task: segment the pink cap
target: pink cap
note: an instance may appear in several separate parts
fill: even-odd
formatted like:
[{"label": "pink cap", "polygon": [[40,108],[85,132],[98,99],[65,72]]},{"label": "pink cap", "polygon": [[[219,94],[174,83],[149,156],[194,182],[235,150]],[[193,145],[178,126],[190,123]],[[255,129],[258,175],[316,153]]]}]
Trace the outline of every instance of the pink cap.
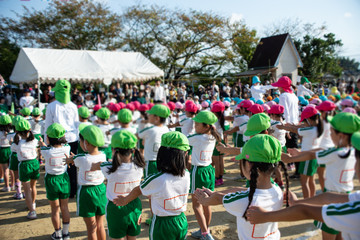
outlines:
[{"label": "pink cap", "polygon": [[139,101],[133,101],[132,103],[135,107],[136,110],[138,110],[141,104]]},{"label": "pink cap", "polygon": [[185,105],[185,111],[189,112],[196,113],[198,109],[197,108],[196,104],[193,102],[187,102]]},{"label": "pink cap", "polygon": [[264,112],[264,110],[262,106],[258,104],[255,104],[253,105],[247,109],[249,111],[253,113],[254,114],[260,113]]},{"label": "pink cap", "polygon": [[149,110],[155,105],[154,103],[150,103],[148,104]]},{"label": "pink cap", "polygon": [[167,103],[167,105],[172,112],[176,107],[175,103],[170,101]]},{"label": "pink cap", "polygon": [[260,105],[262,106],[265,112],[268,112],[270,110],[270,106],[269,106],[265,104]]},{"label": "pink cap", "polygon": [[231,102],[227,101],[222,102],[224,103],[225,107],[230,107],[230,103]]},{"label": "pink cap", "polygon": [[211,107],[211,111],[214,112],[223,112],[225,109],[225,105],[220,101],[215,101],[217,102],[213,102]]},{"label": "pink cap", "polygon": [[132,103],[128,103],[127,105],[126,103],[126,108],[130,110],[130,111],[134,111],[136,109],[134,104]]},{"label": "pink cap", "polygon": [[309,104],[305,107],[311,107],[316,108],[316,105],[312,104]]},{"label": "pink cap", "polygon": [[346,107],[345,110],[344,108],[342,112],[346,112],[356,114],[357,113],[355,109],[351,107]]},{"label": "pink cap", "polygon": [[110,110],[111,110],[112,106],[116,104],[115,103],[111,102],[107,104],[106,107],[107,108]]},{"label": "pink cap", "polygon": [[317,114],[318,114],[318,112],[315,107],[309,106],[311,107],[307,106],[303,111],[301,114],[301,118],[300,122],[304,121],[304,120],[309,118]]},{"label": "pink cap", "polygon": [[242,107],[247,109],[253,105],[255,104],[250,100],[245,100],[243,101],[239,104],[241,108]]},{"label": "pink cap", "polygon": [[101,107],[102,106],[98,104],[94,106],[93,111],[98,111]]},{"label": "pink cap", "polygon": [[196,106],[199,111],[203,108],[202,107],[201,104],[197,103]]},{"label": "pink cap", "polygon": [[277,82],[270,84],[275,87],[280,87],[284,89],[284,91],[291,93],[292,93],[291,86],[292,82],[290,78],[286,76],[282,76]]},{"label": "pink cap", "polygon": [[122,109],[126,107],[126,104],[122,102],[120,102],[117,104],[121,107],[119,108]]},{"label": "pink cap", "polygon": [[111,106],[113,108],[111,109],[110,110],[117,113],[118,112],[122,109],[121,108],[118,104],[115,104]]},{"label": "pink cap", "polygon": [[209,103],[207,101],[203,101],[201,104],[202,108],[208,108],[209,107]]},{"label": "pink cap", "polygon": [[175,104],[175,108],[178,109],[183,109],[184,106],[183,105],[181,102],[176,102]]},{"label": "pink cap", "polygon": [[341,101],[341,104],[342,106],[353,107],[354,103],[353,100],[349,99],[345,99]]},{"label": "pink cap", "polygon": [[149,106],[146,104],[141,104],[138,109],[139,111],[144,112],[148,110],[149,110]]},{"label": "pink cap", "polygon": [[283,114],[284,112],[284,106],[277,104],[274,105],[273,104],[268,112],[270,114]]},{"label": "pink cap", "polygon": [[274,101],[271,101],[264,103],[269,106],[271,109],[272,106],[278,104]]},{"label": "pink cap", "polygon": [[81,106],[82,108],[82,105],[77,105],[78,110]]},{"label": "pink cap", "polygon": [[335,109],[336,107],[336,106],[333,102],[329,101],[323,101],[320,105],[316,106],[316,109],[320,111],[331,111]]},{"label": "pink cap", "polygon": [[311,100],[310,103],[316,105],[317,106],[321,104],[322,102],[322,100],[318,98],[315,98]]}]

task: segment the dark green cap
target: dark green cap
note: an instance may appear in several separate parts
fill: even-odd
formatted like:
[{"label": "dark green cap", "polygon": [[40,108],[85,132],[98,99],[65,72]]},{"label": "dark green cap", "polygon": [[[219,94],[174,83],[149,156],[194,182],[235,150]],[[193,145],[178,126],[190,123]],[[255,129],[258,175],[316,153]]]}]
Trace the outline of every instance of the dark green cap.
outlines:
[{"label": "dark green cap", "polygon": [[170,109],[168,107],[161,104],[157,104],[155,105],[149,110],[146,112],[149,114],[155,115],[163,118],[167,118],[170,114]]},{"label": "dark green cap", "polygon": [[210,111],[202,111],[198,113],[192,120],[199,123],[204,123],[210,125],[211,125],[215,124],[218,120],[215,114]]},{"label": "dark green cap", "polygon": [[339,113],[334,116],[328,116],[327,119],[328,121],[334,129],[340,132],[345,133],[351,134],[356,132],[360,130],[360,117],[355,114],[346,112],[342,112],[340,113]]},{"label": "dark green cap", "polygon": [[90,112],[88,108],[84,106],[83,106],[79,108],[78,111],[79,116],[86,119],[90,117]]},{"label": "dark green cap", "polygon": [[309,83],[309,80],[305,77],[301,77],[301,84],[308,83]]},{"label": "dark green cap", "polygon": [[240,155],[236,156],[236,160],[244,159],[251,162],[278,163],[281,159],[281,150],[282,152],[281,143],[277,139],[269,135],[263,134],[258,134],[253,137],[249,140],[245,144]]},{"label": "dark green cap", "polygon": [[103,133],[99,127],[92,125],[88,125],[90,126],[86,126],[80,133],[83,137],[86,140],[92,145],[97,147],[101,147],[105,144],[104,137]]},{"label": "dark green cap", "polygon": [[117,132],[112,136],[111,141],[111,147],[113,148],[128,149],[132,149],[136,147],[137,142],[137,138],[134,134],[127,130],[122,130]]},{"label": "dark green cap", "polygon": [[63,126],[60,124],[58,123],[54,123],[48,127],[46,131],[47,136],[50,138],[54,138],[58,139],[65,136],[65,130]]},{"label": "dark green cap", "polygon": [[106,108],[102,108],[97,111],[95,115],[101,119],[102,119],[106,120],[110,118],[111,113],[109,109],[105,107]]},{"label": "dark green cap", "polygon": [[161,146],[172,148],[175,148],[183,151],[187,151],[190,149],[189,144],[189,142],[186,136],[183,134],[179,132],[175,131],[171,131],[162,135],[161,140]]},{"label": "dark green cap", "polygon": [[12,120],[10,116],[8,115],[4,115],[0,116],[0,125],[7,125],[12,123]]},{"label": "dark green cap", "polygon": [[132,112],[128,109],[124,108],[119,111],[117,117],[118,115],[118,121],[121,123],[126,124],[131,122],[132,120]]},{"label": "dark green cap", "polygon": [[263,113],[259,113],[250,117],[250,118],[247,123],[247,129],[244,133],[245,136],[253,136],[260,133],[265,130],[266,130],[271,126],[271,122],[270,118],[267,114]]}]

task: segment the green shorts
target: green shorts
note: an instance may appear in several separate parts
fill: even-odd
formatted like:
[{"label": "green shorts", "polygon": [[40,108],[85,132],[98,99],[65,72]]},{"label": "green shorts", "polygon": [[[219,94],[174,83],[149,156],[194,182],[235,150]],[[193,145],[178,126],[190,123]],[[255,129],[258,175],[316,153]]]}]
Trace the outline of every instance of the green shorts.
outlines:
[{"label": "green shorts", "polygon": [[0,164],[9,164],[10,157],[11,153],[11,151],[10,147],[1,147],[0,150]]},{"label": "green shorts", "polygon": [[319,167],[326,168],[326,164],[320,164]]},{"label": "green shorts", "polygon": [[[213,151],[213,156],[221,156],[225,154],[221,154],[216,148],[216,147],[218,143],[219,142],[216,142],[215,147]],[[221,142],[224,144],[226,143],[222,140]]]},{"label": "green shorts", "polygon": [[139,139],[139,149],[144,149],[143,140],[144,139]]},{"label": "green shorts", "polygon": [[202,189],[202,187],[208,188],[209,189],[213,191],[215,186],[215,170],[213,166],[212,165],[206,166],[195,166],[193,164],[191,169],[190,176],[191,179],[190,184],[190,193],[193,194],[197,188]]},{"label": "green shorts", "polygon": [[224,130],[226,131],[230,129],[230,125],[224,125]]},{"label": "green shorts", "polygon": [[9,169],[13,171],[18,171],[18,168],[19,162],[17,157],[17,153],[16,152],[12,152],[10,158],[10,160]]},{"label": "green shorts", "polygon": [[141,230],[141,220],[142,206],[141,201],[138,197],[136,199],[124,206],[116,206],[112,201],[108,201],[106,208],[106,216],[108,227],[109,236],[113,239],[116,238],[123,238],[126,236],[136,236],[140,234]]},{"label": "green shorts", "polygon": [[300,162],[299,167],[299,172],[301,175],[312,176],[316,173],[318,165],[316,159],[312,159],[314,160],[309,160],[302,162]]},{"label": "green shorts", "polygon": [[237,132],[233,132],[232,135],[232,140],[235,147],[237,146]]},{"label": "green shorts", "polygon": [[182,240],[186,239],[186,237],[188,229],[188,223],[186,217],[184,213],[182,213],[176,216],[172,216],[162,217],[154,215],[149,230],[149,239],[152,240]]},{"label": "green shorts", "polygon": [[243,140],[243,134],[237,134],[236,147],[243,147],[245,143]]},{"label": "green shorts", "polygon": [[46,191],[46,196],[48,200],[53,201],[57,200],[58,199],[65,199],[69,198],[70,194],[70,179],[67,172],[64,173],[59,175],[46,174],[44,179]]},{"label": "green shorts", "polygon": [[313,223],[314,223],[315,227],[316,227],[327,233],[335,235],[339,234],[340,232],[327,226],[325,223],[317,221],[316,219]]},{"label": "green shorts", "polygon": [[176,127],[175,130],[176,131],[180,132],[181,134],[181,127]]},{"label": "green shorts", "polygon": [[41,134],[34,134],[35,139],[40,140],[40,136],[43,140],[44,141],[45,141],[44,138],[45,137]]},{"label": "green shorts", "polygon": [[285,146],[282,147],[282,152],[285,153],[287,153],[287,147]]},{"label": "green shorts", "polygon": [[105,210],[107,202],[106,193],[106,187],[103,183],[99,185],[81,185],[78,187],[77,194],[77,215],[83,217],[91,217],[104,215],[106,212]]},{"label": "green shorts", "polygon": [[104,152],[104,155],[105,153],[107,159],[110,160],[108,159],[112,159],[112,151],[111,146],[109,146],[105,148],[100,147],[99,150],[103,152]]},{"label": "green shorts", "polygon": [[144,169],[144,178],[145,178],[152,174],[158,173],[157,165],[156,161],[145,161],[146,165]]},{"label": "green shorts", "polygon": [[37,159],[33,159],[33,160],[20,161],[19,164],[18,168],[19,172],[19,178],[21,182],[27,182],[31,180],[35,180],[39,179],[40,175],[39,171],[40,169],[39,161]]}]

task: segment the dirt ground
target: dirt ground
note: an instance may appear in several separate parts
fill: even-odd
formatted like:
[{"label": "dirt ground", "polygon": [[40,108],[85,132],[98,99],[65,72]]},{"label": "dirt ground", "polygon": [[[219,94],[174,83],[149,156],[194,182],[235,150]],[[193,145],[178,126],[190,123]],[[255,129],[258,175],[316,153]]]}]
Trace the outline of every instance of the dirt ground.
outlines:
[{"label": "dirt ground", "polygon": [[[12,199],[13,192],[9,193],[0,192],[0,239],[32,239],[36,240],[49,239],[54,230],[51,223],[50,216],[50,207],[46,198],[44,182],[44,170],[42,170],[40,178],[37,185],[38,189],[37,208],[38,219],[29,221],[26,217],[27,212],[24,200],[16,200]],[[211,224],[211,230],[215,239],[237,239],[236,222],[235,217],[226,212],[223,206],[212,206],[213,216]],[[311,221],[301,221],[299,222],[287,222],[279,224],[282,239],[321,239],[321,235],[320,231],[316,230]],[[72,239],[86,239],[86,228],[82,218],[76,216],[76,203],[75,199],[71,199],[69,205],[71,216],[70,232]],[[240,182],[234,179],[239,175],[238,163],[232,162],[228,156],[225,160],[225,168],[227,172],[224,176],[225,180],[223,186],[216,188],[216,190],[222,190],[236,186],[245,186],[244,182]],[[149,205],[146,199],[142,198],[143,205],[142,230],[138,239],[148,239],[148,234],[149,228],[145,223],[145,219],[149,218]],[[189,225],[189,234],[199,228],[192,210],[191,203],[191,197],[189,197],[188,206],[186,213]],[[301,189],[299,179],[290,181],[291,190],[301,197]],[[355,180],[355,189],[360,190],[359,181]],[[194,239],[189,236],[188,239]]]}]

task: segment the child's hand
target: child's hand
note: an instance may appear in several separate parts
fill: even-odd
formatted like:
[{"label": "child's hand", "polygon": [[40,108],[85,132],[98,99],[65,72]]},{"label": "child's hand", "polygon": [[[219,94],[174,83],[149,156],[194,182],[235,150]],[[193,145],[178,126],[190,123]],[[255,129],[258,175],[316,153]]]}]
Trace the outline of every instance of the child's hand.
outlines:
[{"label": "child's hand", "polygon": [[286,153],[282,153],[281,156],[281,161],[285,163],[291,163],[292,162],[291,155]]},{"label": "child's hand", "polygon": [[69,157],[67,154],[64,154],[66,158],[65,164],[63,165],[67,165],[66,164],[70,167],[70,164],[74,164],[73,157],[76,155],[71,152]]},{"label": "child's hand", "polygon": [[292,206],[296,204],[296,202],[298,199],[295,193],[289,190],[288,192],[284,192],[284,204],[286,201],[286,193],[288,194],[288,198],[289,206]]},{"label": "child's hand", "polygon": [[114,204],[116,204],[116,206],[123,206],[127,205],[128,201],[127,203],[127,198],[123,196],[119,195],[118,197],[113,200]]},{"label": "child's hand", "polygon": [[101,170],[100,169],[101,162],[96,162],[98,163],[92,163],[90,170],[91,171]]},{"label": "child's hand", "polygon": [[302,152],[298,149],[294,148],[291,148],[287,149],[288,153],[292,156],[296,156],[300,154],[298,153]]},{"label": "child's hand", "polygon": [[208,204],[207,205],[209,197],[209,196],[206,191],[205,191],[202,189],[197,189],[194,194],[195,198],[197,199],[199,203],[205,206],[209,205]]},{"label": "child's hand", "polygon": [[225,154],[225,156],[227,156],[231,154],[227,152],[228,146],[224,144],[219,142],[216,147],[216,148],[221,154]]},{"label": "child's hand", "polygon": [[265,223],[266,221],[266,211],[260,207],[256,206],[250,206],[246,213],[247,221],[248,221],[252,224],[256,224]]}]

